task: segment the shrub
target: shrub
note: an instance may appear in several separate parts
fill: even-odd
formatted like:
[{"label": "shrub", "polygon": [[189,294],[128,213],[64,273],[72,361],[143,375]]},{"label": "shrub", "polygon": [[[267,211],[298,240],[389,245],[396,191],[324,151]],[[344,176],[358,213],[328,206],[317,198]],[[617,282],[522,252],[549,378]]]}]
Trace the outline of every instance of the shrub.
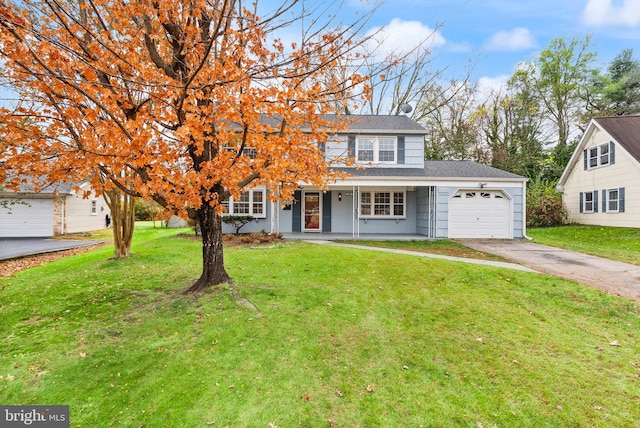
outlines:
[{"label": "shrub", "polygon": [[250,215],[230,215],[222,217],[222,220],[224,223],[232,225],[235,229],[237,234],[239,234],[240,229],[250,222],[254,220],[254,217]]},{"label": "shrub", "polygon": [[565,221],[567,216],[562,204],[562,195],[555,188],[555,182],[544,180],[536,180],[529,183],[527,191],[527,226],[532,227],[546,227],[562,225]]}]

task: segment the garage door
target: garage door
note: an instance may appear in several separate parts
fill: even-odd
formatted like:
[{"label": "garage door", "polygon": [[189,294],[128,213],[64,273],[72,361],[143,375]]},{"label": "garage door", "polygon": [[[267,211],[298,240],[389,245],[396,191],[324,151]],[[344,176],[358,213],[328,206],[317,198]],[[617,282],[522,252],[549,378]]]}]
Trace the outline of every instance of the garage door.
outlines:
[{"label": "garage door", "polygon": [[9,209],[0,206],[0,237],[46,237],[53,236],[53,199],[28,199],[20,203],[9,206]]},{"label": "garage door", "polygon": [[450,238],[511,238],[510,201],[501,191],[458,191],[449,201],[449,220],[448,225]]}]

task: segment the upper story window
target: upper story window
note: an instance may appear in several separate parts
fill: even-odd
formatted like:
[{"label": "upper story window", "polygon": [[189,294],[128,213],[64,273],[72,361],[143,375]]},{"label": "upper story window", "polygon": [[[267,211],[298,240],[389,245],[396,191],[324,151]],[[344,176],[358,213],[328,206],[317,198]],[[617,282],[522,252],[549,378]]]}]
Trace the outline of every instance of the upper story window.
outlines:
[{"label": "upper story window", "polygon": [[358,137],[356,141],[356,159],[358,163],[397,163],[397,139],[394,137]]},{"label": "upper story window", "polygon": [[232,197],[222,203],[226,210],[226,215],[250,215],[256,218],[265,218],[266,216],[265,204],[266,198],[266,189],[253,189],[247,192],[243,192],[238,200],[236,200]]},{"label": "upper story window", "polygon": [[97,200],[92,200],[91,199],[90,210],[91,215],[97,215]]},{"label": "upper story window", "polygon": [[610,147],[610,143],[606,143],[588,149],[586,154],[587,158],[587,164],[589,169],[607,165],[611,164]]}]

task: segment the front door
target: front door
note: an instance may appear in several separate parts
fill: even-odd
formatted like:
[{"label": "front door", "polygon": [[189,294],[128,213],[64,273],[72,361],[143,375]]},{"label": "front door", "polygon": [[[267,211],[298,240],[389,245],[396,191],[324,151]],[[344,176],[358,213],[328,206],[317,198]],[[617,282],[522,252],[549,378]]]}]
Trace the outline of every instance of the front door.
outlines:
[{"label": "front door", "polygon": [[321,192],[305,192],[303,199],[304,224],[303,230],[309,232],[321,232],[321,220],[322,216],[321,209]]}]

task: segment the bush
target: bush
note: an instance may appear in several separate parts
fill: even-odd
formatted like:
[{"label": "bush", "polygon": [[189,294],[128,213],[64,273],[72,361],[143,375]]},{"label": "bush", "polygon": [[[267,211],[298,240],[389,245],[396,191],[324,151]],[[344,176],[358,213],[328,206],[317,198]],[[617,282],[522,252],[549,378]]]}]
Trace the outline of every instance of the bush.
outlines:
[{"label": "bush", "polygon": [[250,215],[229,215],[223,217],[222,220],[224,223],[232,225],[236,231],[235,233],[238,234],[241,228],[245,226],[248,223],[254,220],[254,217]]},{"label": "bush", "polygon": [[159,214],[162,210],[162,208],[157,202],[153,201],[140,199],[136,199],[135,204],[135,221],[148,221],[157,220]]},{"label": "bush", "polygon": [[562,194],[555,190],[555,182],[544,180],[536,180],[529,183],[527,191],[527,227],[545,227],[558,226],[563,224],[567,218],[567,214],[562,205]]}]

